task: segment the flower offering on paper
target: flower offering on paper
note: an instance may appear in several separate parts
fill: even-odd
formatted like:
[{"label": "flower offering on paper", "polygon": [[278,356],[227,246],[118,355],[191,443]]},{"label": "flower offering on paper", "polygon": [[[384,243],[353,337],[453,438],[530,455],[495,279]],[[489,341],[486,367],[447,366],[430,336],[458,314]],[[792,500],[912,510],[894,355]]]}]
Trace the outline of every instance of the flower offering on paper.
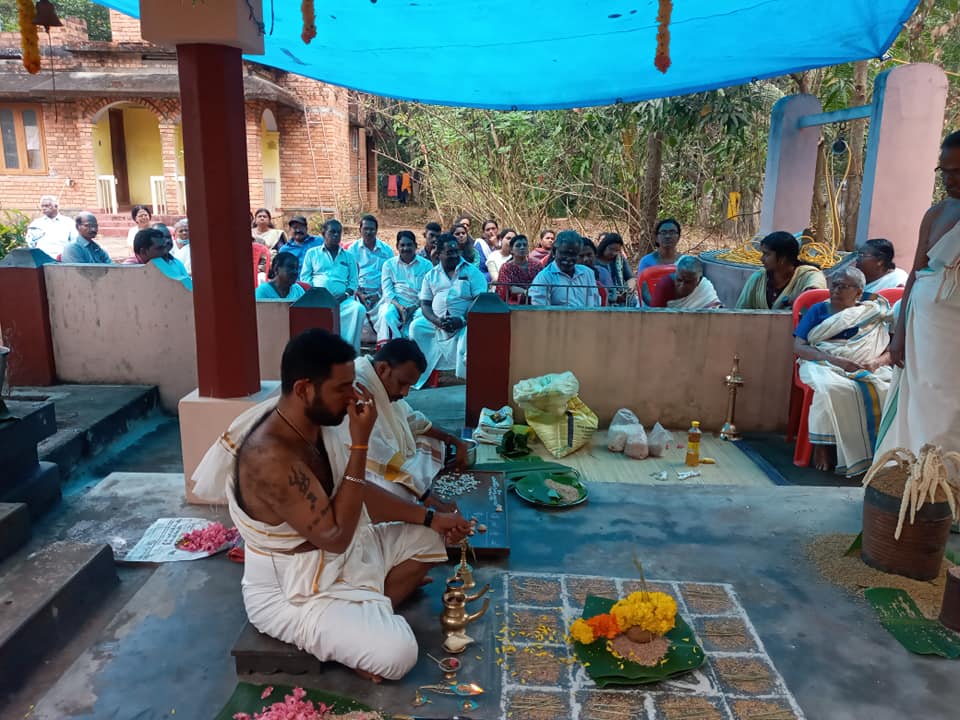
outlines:
[{"label": "flower offering on paper", "polygon": [[212,522],[211,524],[184,534],[176,543],[178,549],[190,552],[200,552],[215,553],[225,546],[235,544],[239,538],[239,534],[236,528],[225,528],[220,522]]}]

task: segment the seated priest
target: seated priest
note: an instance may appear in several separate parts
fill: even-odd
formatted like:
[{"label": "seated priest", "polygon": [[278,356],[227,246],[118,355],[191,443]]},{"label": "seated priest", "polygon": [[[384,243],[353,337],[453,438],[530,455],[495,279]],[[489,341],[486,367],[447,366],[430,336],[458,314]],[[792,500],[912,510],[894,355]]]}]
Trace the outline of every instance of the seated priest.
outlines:
[{"label": "seated priest", "polygon": [[713,285],[709,279],[703,276],[703,262],[695,256],[683,255],[677,261],[675,271],[658,283],[652,295],[650,306],[684,310],[708,309],[721,307],[721,303]]},{"label": "seated priest", "polygon": [[353,256],[341,248],[342,224],[333,218],[322,225],[323,244],[309,248],[304,254],[300,270],[300,279],[315,287],[325,287],[339,304],[340,314],[340,335],[359,352],[362,330],[366,317],[366,308],[356,297],[359,282],[357,263]]},{"label": "seated priest", "polygon": [[427,367],[414,387],[418,389],[424,385],[435,370],[455,370],[457,377],[466,378],[466,316],[470,306],[477,297],[486,291],[487,283],[478,268],[461,257],[460,241],[452,234],[444,233],[437,240],[439,262],[425,275],[420,294],[421,306],[410,326],[409,337],[419,345],[427,360]]},{"label": "seated priest", "polygon": [[578,264],[583,240],[578,233],[572,230],[565,230],[558,234],[553,245],[554,260],[548,263],[535,277],[530,287],[529,294],[530,304],[536,306],[552,306],[572,308],[595,307],[601,306],[597,277],[591,268]]},{"label": "seated priest", "polygon": [[798,358],[800,380],[814,390],[808,418],[809,439],[814,448],[814,466],[823,472],[834,468],[831,445],[836,447],[836,473],[852,477],[866,471],[871,464],[882,411],[892,376],[889,357],[885,351],[890,341],[888,327],[891,311],[889,304],[881,295],[868,301],[860,300],[866,282],[863,273],[855,267],[845,267],[831,275],[829,300],[810,306],[800,320],[794,332],[794,350]]},{"label": "seated priest", "polygon": [[[227,500],[230,515],[246,544],[242,593],[248,619],[259,631],[311,653],[322,661],[340,662],[370,680],[399,679],[417,664],[418,643],[406,619],[395,612],[398,605],[422,584],[432,564],[447,561],[445,542],[458,542],[472,532],[472,525],[457,513],[443,513],[397,496],[364,479],[368,448],[378,409],[368,390],[355,383],[353,348],[338,336],[314,328],[288,341],[281,360],[281,394],[242,413],[207,453],[194,475],[196,494],[209,501]],[[337,428],[347,417],[349,439],[345,444]]]},{"label": "seated priest", "polygon": [[[404,338],[389,340],[372,356],[359,356],[354,363],[357,381],[369,391],[377,410],[377,419],[368,441],[366,479],[405,499],[423,502],[427,506],[450,511],[455,507],[439,501],[430,494],[432,480],[442,468],[445,456],[445,443],[456,447],[457,470],[465,470],[467,459],[467,445],[463,440],[433,425],[427,417],[412,408],[404,399],[427,367],[426,357],[414,341]],[[346,419],[339,427],[344,440],[349,445],[350,423]]]},{"label": "seated priest", "polygon": [[377,340],[378,347],[394,338],[403,337],[405,328],[409,325],[420,304],[419,297],[425,276],[433,267],[431,261],[416,252],[416,238],[411,230],[400,230],[397,235],[397,243],[398,255],[390,258],[383,265],[381,281],[381,303],[378,309],[376,322]]}]

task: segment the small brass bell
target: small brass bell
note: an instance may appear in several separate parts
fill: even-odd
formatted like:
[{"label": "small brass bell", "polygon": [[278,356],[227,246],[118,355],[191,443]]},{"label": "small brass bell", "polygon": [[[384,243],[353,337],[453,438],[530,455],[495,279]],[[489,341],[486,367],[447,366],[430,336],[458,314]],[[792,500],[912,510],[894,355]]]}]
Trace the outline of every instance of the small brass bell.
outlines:
[{"label": "small brass bell", "polygon": [[32,22],[35,25],[43,26],[48,34],[50,27],[62,27],[63,23],[58,16],[55,6],[50,0],[37,0],[36,7],[36,14]]}]

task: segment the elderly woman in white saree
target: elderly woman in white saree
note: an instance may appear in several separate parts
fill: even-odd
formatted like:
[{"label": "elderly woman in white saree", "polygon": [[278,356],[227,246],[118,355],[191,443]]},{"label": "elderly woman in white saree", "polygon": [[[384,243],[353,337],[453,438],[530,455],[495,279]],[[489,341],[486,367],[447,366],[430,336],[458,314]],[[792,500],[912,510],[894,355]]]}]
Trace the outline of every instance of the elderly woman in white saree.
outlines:
[{"label": "elderly woman in white saree", "polygon": [[830,279],[830,300],[809,307],[795,329],[795,351],[798,357],[800,379],[814,390],[808,421],[809,438],[814,447],[814,463],[817,470],[828,471],[832,468],[831,445],[836,447],[836,472],[850,478],[866,471],[871,463],[882,410],[892,375],[885,353],[889,340],[888,322],[891,314],[889,303],[882,297],[868,301],[858,301],[863,292],[865,277],[858,269],[851,267],[840,271]]}]

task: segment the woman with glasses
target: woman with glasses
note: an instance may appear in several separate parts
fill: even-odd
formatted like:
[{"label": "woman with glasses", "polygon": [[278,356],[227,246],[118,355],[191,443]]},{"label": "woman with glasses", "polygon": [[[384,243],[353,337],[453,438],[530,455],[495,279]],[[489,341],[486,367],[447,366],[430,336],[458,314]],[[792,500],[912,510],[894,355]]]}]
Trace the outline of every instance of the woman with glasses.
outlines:
[{"label": "woman with glasses", "polygon": [[863,273],[866,279],[866,284],[864,290],[866,297],[885,289],[904,287],[909,276],[904,270],[897,268],[894,262],[894,248],[891,241],[881,238],[867,240],[857,253],[856,265]]},{"label": "woman with glasses", "polygon": [[852,266],[837,270],[831,279],[829,300],[813,305],[804,313],[794,332],[794,351],[798,358],[800,379],[814,390],[808,417],[809,439],[814,448],[814,465],[818,470],[828,471],[834,468],[833,449],[836,453],[836,472],[852,478],[870,468],[883,406],[893,376],[885,350],[889,342],[888,322],[891,314],[889,303],[881,295],[870,301],[861,300],[866,281],[863,273]]},{"label": "woman with glasses", "polygon": [[675,265],[679,257],[678,247],[681,231],[680,223],[672,218],[666,218],[659,221],[655,228],[655,239],[656,249],[643,257],[640,261],[637,272],[638,277],[646,268],[658,265]]},{"label": "woman with glasses", "polygon": [[763,238],[760,244],[762,269],[755,272],[747,281],[736,304],[737,309],[785,310],[790,308],[794,300],[805,290],[818,288],[823,289],[827,287],[826,279],[818,267],[799,259],[800,241],[789,232],[776,231]]}]

